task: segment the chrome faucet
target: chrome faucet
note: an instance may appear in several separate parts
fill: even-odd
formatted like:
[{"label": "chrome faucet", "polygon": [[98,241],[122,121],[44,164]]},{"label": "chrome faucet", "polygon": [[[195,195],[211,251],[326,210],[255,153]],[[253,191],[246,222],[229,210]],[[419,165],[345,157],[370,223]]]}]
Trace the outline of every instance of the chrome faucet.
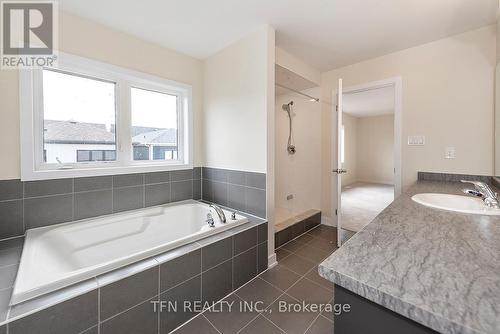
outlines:
[{"label": "chrome faucet", "polygon": [[474,185],[476,189],[475,190],[467,189],[463,189],[464,193],[482,198],[486,206],[490,208],[494,208],[499,209],[500,207],[499,202],[497,198],[497,193],[494,192],[487,184],[482,182],[474,181],[461,180],[462,183],[468,183]]},{"label": "chrome faucet", "polygon": [[215,227],[215,224],[211,213],[209,212],[207,215],[206,223],[210,226],[208,227]]},{"label": "chrome faucet", "polygon": [[212,203],[212,204],[208,205],[211,207],[215,210],[219,218],[222,223],[226,223],[226,217],[223,210],[217,205]]}]

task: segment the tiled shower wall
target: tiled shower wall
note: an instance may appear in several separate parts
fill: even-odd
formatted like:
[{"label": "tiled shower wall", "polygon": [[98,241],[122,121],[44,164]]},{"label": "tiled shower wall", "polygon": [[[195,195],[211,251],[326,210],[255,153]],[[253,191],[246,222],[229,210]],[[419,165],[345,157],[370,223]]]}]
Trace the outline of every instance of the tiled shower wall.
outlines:
[{"label": "tiled shower wall", "polygon": [[212,202],[264,218],[266,217],[266,174],[262,173],[249,172],[202,167],[202,199],[206,201]]},{"label": "tiled shower wall", "polygon": [[176,201],[201,198],[201,168],[166,172],[77,178],[22,182],[18,180],[0,180],[0,239],[23,235],[27,229],[66,222],[129,210],[147,207]]},{"label": "tiled shower wall", "polygon": [[49,180],[23,182],[19,180],[0,180],[0,240],[23,235],[27,229],[61,223],[108,214],[189,199],[200,199],[226,206],[264,218],[266,214],[266,174],[221,169],[197,167],[193,169],[164,172]]}]

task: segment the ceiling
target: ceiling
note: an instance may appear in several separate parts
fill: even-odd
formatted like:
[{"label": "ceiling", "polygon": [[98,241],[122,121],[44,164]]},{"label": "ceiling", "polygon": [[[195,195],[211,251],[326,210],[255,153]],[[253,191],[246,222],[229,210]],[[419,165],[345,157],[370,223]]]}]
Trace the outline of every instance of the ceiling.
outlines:
[{"label": "ceiling", "polygon": [[394,114],[394,87],[392,86],[374,89],[353,93],[345,93],[343,96],[343,112],[355,117],[367,117]]},{"label": "ceiling", "polygon": [[275,82],[277,85],[275,88],[275,95],[282,95],[292,93],[289,89],[283,88],[286,87],[296,91],[301,91],[312,88],[318,85],[289,70],[281,66],[276,64],[275,67]]},{"label": "ceiling", "polygon": [[276,45],[320,70],[328,70],[425,43],[452,35],[495,23],[498,0],[273,0],[149,0],[145,1],[129,0],[60,0],[62,10],[99,22],[149,41],[200,59],[204,59],[256,29],[263,24],[269,24],[276,29]]}]

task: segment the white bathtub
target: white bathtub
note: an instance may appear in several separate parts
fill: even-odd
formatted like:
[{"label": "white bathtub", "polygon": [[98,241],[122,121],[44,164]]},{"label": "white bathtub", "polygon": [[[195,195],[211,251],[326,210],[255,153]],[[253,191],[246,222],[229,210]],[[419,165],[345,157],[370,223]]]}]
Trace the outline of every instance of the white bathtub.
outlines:
[{"label": "white bathtub", "polygon": [[[231,220],[231,212],[225,211],[227,223],[222,225],[216,213],[205,204],[191,200],[186,201],[74,222],[32,229],[27,231],[20,264],[10,304],[13,305],[87,279],[200,239],[223,231],[244,223],[248,221],[246,217],[237,214],[236,220]],[[211,227],[205,222],[209,211],[211,211],[215,222],[215,227]]]}]

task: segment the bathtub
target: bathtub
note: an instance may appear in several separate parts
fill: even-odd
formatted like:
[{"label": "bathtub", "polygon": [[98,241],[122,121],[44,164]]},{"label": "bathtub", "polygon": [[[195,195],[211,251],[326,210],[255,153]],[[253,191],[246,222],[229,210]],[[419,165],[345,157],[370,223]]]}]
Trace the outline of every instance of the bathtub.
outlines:
[{"label": "bathtub", "polygon": [[[240,225],[248,221],[246,217],[237,214],[235,220],[231,220],[231,212],[224,210],[227,220],[227,224],[222,224],[214,210],[206,204],[192,200],[180,202],[73,222],[32,229],[27,231],[21,259],[10,303],[12,305],[43,295],[56,290],[88,279],[143,259],[154,256],[169,250]],[[210,228],[206,222],[207,215],[211,210],[216,226]]]}]

